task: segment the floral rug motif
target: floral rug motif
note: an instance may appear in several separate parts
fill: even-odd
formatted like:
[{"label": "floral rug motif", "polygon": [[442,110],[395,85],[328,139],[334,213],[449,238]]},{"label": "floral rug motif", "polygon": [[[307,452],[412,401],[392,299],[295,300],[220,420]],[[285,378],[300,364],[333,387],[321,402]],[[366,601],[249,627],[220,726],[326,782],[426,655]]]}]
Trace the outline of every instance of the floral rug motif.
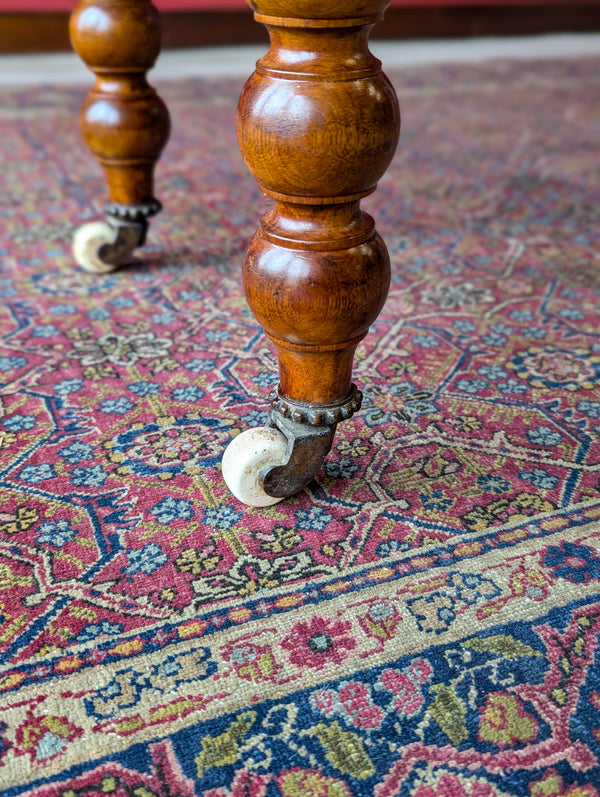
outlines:
[{"label": "floral rug motif", "polygon": [[247,309],[240,281],[244,248],[269,204],[246,171],[235,140],[234,109],[243,80],[182,81],[159,86],[173,116],[173,135],[157,171],[157,192],[165,207],[133,263],[111,275],[88,275],[75,267],[69,249],[74,228],[99,215],[105,192],[102,176],[80,139],[76,121],[85,90],[49,86],[0,92],[3,186],[0,195],[0,794],[4,797],[154,796],[347,797],[600,797],[600,223],[600,60],[592,58],[412,68],[391,74],[404,114],[398,154],[375,194],[365,201],[390,249],[393,272],[389,302],[356,353],[356,381],[366,395],[362,412],[339,426],[332,452],[308,490],[269,509],[247,509],[229,494],[219,473],[223,449],[234,434],[262,423],[276,372],[273,350]]}]

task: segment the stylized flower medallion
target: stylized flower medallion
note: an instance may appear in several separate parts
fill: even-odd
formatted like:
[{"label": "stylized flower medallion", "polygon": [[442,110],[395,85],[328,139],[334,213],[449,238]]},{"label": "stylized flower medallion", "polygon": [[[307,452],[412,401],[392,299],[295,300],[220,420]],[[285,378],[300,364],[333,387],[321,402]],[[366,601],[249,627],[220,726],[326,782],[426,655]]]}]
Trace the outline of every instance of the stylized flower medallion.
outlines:
[{"label": "stylized flower medallion", "polygon": [[349,654],[356,646],[356,641],[350,634],[352,623],[348,621],[335,621],[318,616],[313,618],[308,622],[300,621],[296,623],[290,632],[283,640],[281,644],[286,650],[290,651],[290,661],[302,667],[306,666],[317,669],[322,669],[326,664],[331,663],[339,664],[347,658]]},{"label": "stylized flower medallion", "polygon": [[[120,465],[119,473],[153,474],[162,479],[169,479],[182,472],[192,472],[197,468],[213,467],[220,462],[223,444],[229,429],[214,419],[201,419],[194,412],[179,418],[157,418],[154,422],[133,424],[131,428],[112,439],[105,445],[109,450],[109,458]],[[214,431],[223,431],[222,440],[214,441]],[[207,434],[207,427],[211,427],[212,434]]]},{"label": "stylized flower medallion", "polygon": [[583,389],[591,390],[600,380],[600,355],[584,350],[572,350],[548,348],[543,349],[532,348],[515,356],[507,367],[514,369],[520,378],[529,381],[533,387],[560,388],[573,391]]}]

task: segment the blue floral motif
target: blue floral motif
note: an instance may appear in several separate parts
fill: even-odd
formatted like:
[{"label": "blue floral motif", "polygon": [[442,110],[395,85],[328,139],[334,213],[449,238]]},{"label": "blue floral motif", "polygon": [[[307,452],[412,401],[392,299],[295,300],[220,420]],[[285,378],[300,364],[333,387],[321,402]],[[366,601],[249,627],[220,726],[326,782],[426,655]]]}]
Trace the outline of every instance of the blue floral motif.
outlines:
[{"label": "blue floral motif", "polygon": [[483,379],[461,379],[456,384],[456,388],[461,391],[472,394],[476,394],[485,390],[488,386],[487,380]]},{"label": "blue floral motif", "polygon": [[107,303],[116,308],[121,308],[119,309],[134,307],[136,303],[130,297],[117,297],[111,300]]},{"label": "blue floral motif", "polygon": [[436,338],[432,335],[424,334],[419,334],[414,337],[413,342],[423,348],[432,348],[437,346],[438,342]]},{"label": "blue floral motif", "polygon": [[65,519],[61,519],[57,521],[46,521],[42,523],[37,534],[36,538],[38,542],[60,548],[75,538],[77,534],[77,529],[72,526],[70,521]]},{"label": "blue floral motif", "polygon": [[408,608],[415,618],[421,630],[438,634],[446,630],[463,611],[466,606],[473,606],[481,602],[486,602],[500,595],[502,590],[492,580],[475,573],[463,574],[451,571],[447,573],[445,585],[426,595],[407,600]]},{"label": "blue floral motif", "polygon": [[483,342],[487,345],[499,347],[506,346],[507,340],[505,336],[494,333],[489,333],[481,337],[482,342]]},{"label": "blue floral motif", "polygon": [[525,480],[531,481],[534,486],[544,489],[553,489],[558,482],[558,477],[541,468],[533,468],[533,471],[523,471],[519,473],[519,477]]},{"label": "blue floral motif", "polygon": [[476,328],[475,324],[469,321],[465,320],[460,320],[460,319],[453,322],[452,326],[460,332],[464,333],[471,332],[475,332]]},{"label": "blue floral motif", "polygon": [[421,256],[415,256],[409,261],[403,264],[403,268],[410,273],[420,273],[428,264],[427,259]]},{"label": "blue floral motif", "polygon": [[8,279],[0,279],[0,296],[5,298],[9,298],[17,295],[17,291],[12,285],[12,280]]},{"label": "blue floral motif", "polygon": [[195,373],[206,372],[214,370],[216,367],[216,360],[212,359],[202,359],[196,358],[184,365],[187,369]]},{"label": "blue floral motif", "polygon": [[176,499],[170,496],[163,499],[150,510],[155,517],[158,523],[165,525],[171,524],[174,520],[188,520],[193,517],[194,513],[191,501],[186,499]]},{"label": "blue floral motif", "polygon": [[128,386],[128,390],[141,397],[145,397],[149,395],[154,395],[159,392],[161,385],[160,383],[142,381],[138,381]]},{"label": "blue floral motif", "polygon": [[255,660],[257,655],[255,646],[240,644],[234,647],[231,652],[230,659],[234,664],[242,665]]},{"label": "blue floral motif", "polygon": [[499,494],[510,491],[511,484],[508,480],[495,474],[484,474],[477,477],[477,484],[482,488],[484,492]]},{"label": "blue floral motif", "polygon": [[463,273],[464,269],[456,264],[448,264],[441,266],[440,271],[445,274],[454,275]]},{"label": "blue floral motif", "polygon": [[71,475],[71,483],[76,486],[89,486],[98,487],[103,485],[108,475],[101,467],[99,464],[88,468],[84,467],[76,467]]},{"label": "blue floral motif", "polygon": [[526,433],[527,437],[532,443],[545,446],[556,446],[562,440],[562,435],[558,432],[549,427],[540,426],[535,429],[527,430]]},{"label": "blue floral motif", "polygon": [[239,521],[242,516],[242,512],[236,511],[231,506],[222,505],[216,509],[212,508],[203,510],[203,518],[206,524],[214,528],[224,529],[228,529],[232,527]]},{"label": "blue floral motif", "polygon": [[23,430],[32,429],[36,424],[36,416],[16,414],[8,417],[2,420],[2,425],[10,431],[15,432]]},{"label": "blue floral motif", "polygon": [[338,461],[328,461],[325,465],[325,471],[328,476],[336,478],[350,478],[361,468],[353,459],[347,458],[342,458]]},{"label": "blue floral motif", "polygon": [[177,674],[182,670],[182,666],[174,659],[168,659],[161,662],[155,667],[155,674],[162,678],[169,678]]},{"label": "blue floral motif", "polygon": [[49,308],[50,313],[54,315],[68,315],[77,313],[77,309],[75,305],[67,304],[62,305],[56,305]]},{"label": "blue floral motif", "polygon": [[7,371],[20,368],[26,365],[28,361],[25,357],[13,356],[11,357],[0,357],[0,371],[6,372]]},{"label": "blue floral motif", "polygon": [[93,450],[92,446],[88,444],[76,441],[64,448],[59,450],[58,455],[73,464],[75,464],[92,457]]},{"label": "blue floral motif", "polygon": [[32,327],[31,332],[32,337],[44,338],[48,338],[58,334],[58,330],[55,326],[48,324],[50,325],[36,326]]},{"label": "blue floral motif", "polygon": [[187,290],[185,291],[181,291],[178,295],[178,299],[183,302],[190,301],[195,301],[202,298],[202,294],[198,291],[194,290]]},{"label": "blue floral motif", "polygon": [[509,379],[505,381],[497,384],[502,393],[509,394],[513,394],[522,395],[528,391],[528,386],[514,379]]},{"label": "blue floral motif", "polygon": [[[18,261],[19,265],[28,266],[36,266],[45,264],[43,258],[32,257],[30,258],[19,258]],[[46,293],[51,293],[48,290],[43,288],[42,290]],[[35,279],[36,274],[33,278]],[[8,253],[8,250],[5,251]]]},{"label": "blue floral motif", "polygon": [[525,310],[515,310],[510,313],[510,318],[516,321],[520,322],[524,322],[534,320],[535,316],[531,311]]},{"label": "blue floral motif", "polygon": [[560,310],[559,315],[570,320],[580,320],[586,317],[578,310],[571,308],[564,308]]},{"label": "blue floral motif", "polygon": [[205,392],[195,385],[187,385],[183,387],[176,388],[171,392],[171,396],[174,400],[188,402],[196,401],[202,398],[205,394]]},{"label": "blue floral motif", "polygon": [[78,378],[69,379],[63,380],[55,385],[55,391],[58,395],[63,396],[76,392],[83,388],[84,384],[83,380]]},{"label": "blue floral motif", "polygon": [[325,528],[327,524],[333,520],[333,516],[328,513],[321,506],[312,506],[309,510],[299,509],[296,514],[298,521],[298,527],[307,530],[315,529],[321,531]]},{"label": "blue floral motif", "polygon": [[99,407],[100,411],[109,414],[119,414],[121,415],[126,413],[136,405],[126,397],[120,397],[116,399],[108,399],[102,402]]},{"label": "blue floral motif", "polygon": [[586,400],[578,403],[577,410],[583,413],[591,418],[600,418],[600,402]]},{"label": "blue floral motif", "polygon": [[482,366],[478,369],[477,373],[493,381],[494,381],[507,376],[506,372],[502,367],[495,365],[491,365],[487,366]]},{"label": "blue floral motif", "polygon": [[522,335],[529,338],[536,339],[544,339],[547,335],[547,331],[542,328],[534,326],[528,326],[522,330]]},{"label": "blue floral motif", "polygon": [[111,315],[110,311],[104,308],[93,308],[86,313],[87,317],[91,320],[104,320],[109,319]]},{"label": "blue floral motif", "polygon": [[593,548],[581,544],[564,541],[558,546],[550,546],[542,554],[542,564],[552,569],[553,575],[577,584],[588,583],[592,580],[600,580],[600,560]]},{"label": "blue floral motif", "polygon": [[115,636],[124,632],[124,625],[109,622],[105,620],[100,623],[94,623],[86,625],[79,633],[76,640],[80,643],[96,639],[101,636]]},{"label": "blue floral motif", "polygon": [[274,372],[268,371],[264,371],[257,375],[252,378],[252,382],[261,387],[270,387],[278,381],[278,376]]},{"label": "blue floral motif", "polygon": [[418,496],[426,509],[431,510],[443,511],[450,508],[453,504],[454,500],[445,496],[443,491],[440,489],[436,489],[429,493],[422,493]]},{"label": "blue floral motif", "polygon": [[382,542],[377,546],[376,551],[377,556],[383,558],[387,557],[392,554],[406,551],[410,549],[410,545],[408,542],[399,540],[388,540],[383,542]]},{"label": "blue floral motif", "polygon": [[208,330],[205,334],[205,339],[212,342],[222,342],[228,340],[230,337],[230,332],[226,330],[220,329],[222,330]]},{"label": "blue floral motif", "polygon": [[57,734],[46,732],[39,741],[35,753],[35,759],[36,763],[43,762],[61,754],[68,746],[68,741]]},{"label": "blue floral motif", "polygon": [[168,561],[168,557],[156,543],[148,543],[143,548],[133,550],[128,553],[128,565],[123,569],[127,574],[132,575],[141,572],[147,575],[151,574]]},{"label": "blue floral motif", "polygon": [[54,478],[56,474],[52,465],[48,464],[43,464],[39,465],[29,465],[23,468],[20,474],[22,480],[33,484],[37,484],[45,480]]},{"label": "blue floral motif", "polygon": [[256,410],[252,410],[247,413],[241,417],[241,421],[249,427],[262,426],[264,425],[267,417],[265,411]]},{"label": "blue floral motif", "polygon": [[167,325],[176,321],[177,319],[176,315],[170,312],[166,311],[165,312],[153,314],[151,317],[152,323],[157,324]]}]

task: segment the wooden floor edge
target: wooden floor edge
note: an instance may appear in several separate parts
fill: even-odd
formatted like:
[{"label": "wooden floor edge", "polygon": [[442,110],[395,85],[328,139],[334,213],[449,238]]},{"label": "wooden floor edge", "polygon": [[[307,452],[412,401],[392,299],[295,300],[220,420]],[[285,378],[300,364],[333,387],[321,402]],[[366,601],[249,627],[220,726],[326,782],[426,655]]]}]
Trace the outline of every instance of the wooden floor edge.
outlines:
[{"label": "wooden floor edge", "polygon": [[[373,31],[373,38],[387,39],[450,38],[461,37],[593,32],[600,31],[600,5],[579,4],[566,1],[562,4],[541,6],[524,4],[516,6],[495,5],[489,6],[442,6],[388,9],[384,19]],[[265,29],[253,21],[252,12],[248,11],[228,11],[168,12],[162,14],[163,48],[180,48],[261,43],[267,40]],[[67,51],[71,49],[68,32],[68,13],[0,13],[0,54]]]}]

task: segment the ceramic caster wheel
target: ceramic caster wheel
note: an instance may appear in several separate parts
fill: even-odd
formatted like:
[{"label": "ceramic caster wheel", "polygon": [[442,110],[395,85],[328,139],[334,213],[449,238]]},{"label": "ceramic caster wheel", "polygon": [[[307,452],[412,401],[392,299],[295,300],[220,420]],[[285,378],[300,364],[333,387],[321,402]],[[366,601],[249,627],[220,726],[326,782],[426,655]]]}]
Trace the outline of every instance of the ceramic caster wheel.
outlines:
[{"label": "ceramic caster wheel", "polygon": [[140,240],[141,231],[138,227],[128,226],[113,226],[105,222],[98,221],[85,224],[76,231],[73,242],[73,254],[76,261],[81,267],[87,271],[95,273],[107,273],[112,271],[129,259]]},{"label": "ceramic caster wheel", "polygon": [[278,429],[262,427],[247,430],[233,439],[226,449],[223,457],[222,466],[223,477],[229,489],[238,500],[252,507],[266,507],[278,503],[283,498],[273,497],[265,492],[259,481],[260,473],[266,468],[276,465],[284,465],[287,461],[287,439]]}]

